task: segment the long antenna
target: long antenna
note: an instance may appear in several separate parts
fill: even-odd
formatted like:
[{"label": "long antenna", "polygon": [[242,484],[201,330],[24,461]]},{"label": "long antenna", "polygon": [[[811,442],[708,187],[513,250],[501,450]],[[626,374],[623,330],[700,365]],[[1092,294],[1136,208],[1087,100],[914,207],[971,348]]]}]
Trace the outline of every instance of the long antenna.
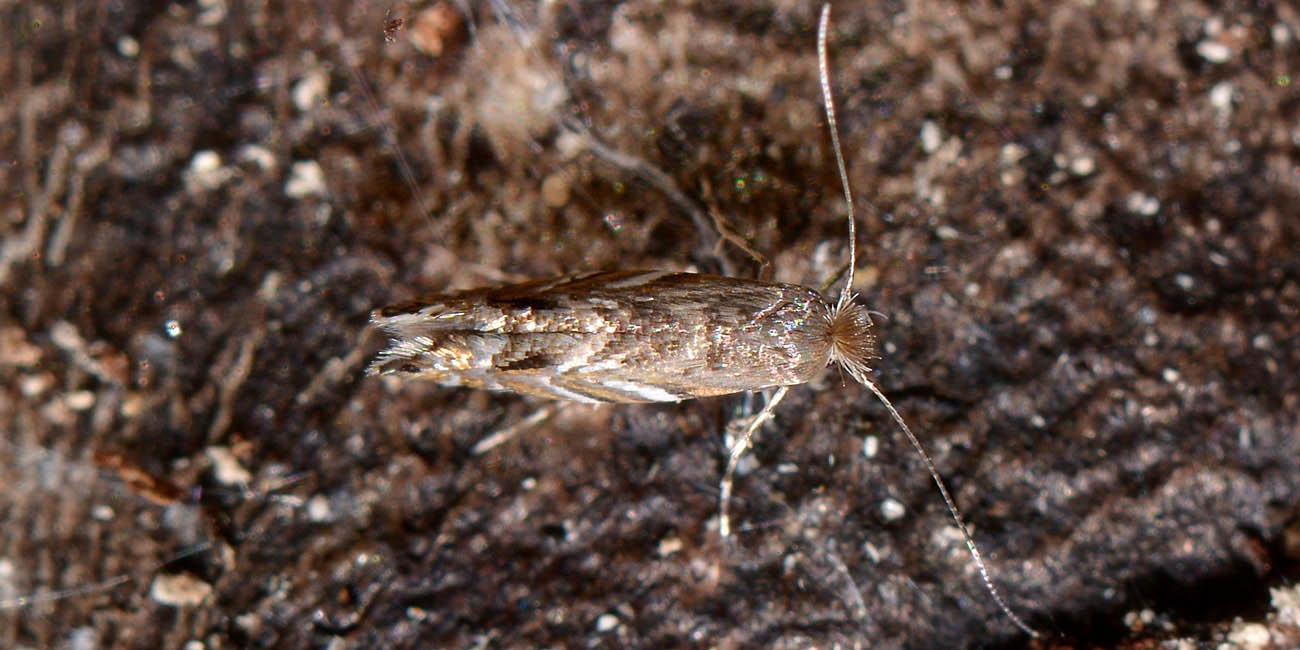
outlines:
[{"label": "long antenna", "polygon": [[[884,393],[857,368],[847,366],[854,378],[865,386],[881,401],[919,455],[938,488],[947,507],[966,544],[970,555],[980,574],[986,588],[996,604],[1014,625],[1032,638],[1040,638],[1040,634],[1028,625],[1010,609],[993,583],[974,539],[962,519],[960,511],[928,452]],[[856,252],[855,237],[855,215],[852,197],[839,139],[829,78],[826,43],[831,5],[824,3],[821,13],[818,34],[818,54],[821,84],[823,93],[828,126],[848,208],[849,222],[849,265],[846,281],[839,298],[839,307],[843,307],[855,299],[852,292]]]},{"label": "long antenna", "polygon": [[988,591],[997,605],[1014,625],[1032,638],[1040,638],[1039,633],[1028,625],[1008,607],[992,581],[975,541],[961,517],[960,512],[929,454],[892,404],[872,381],[861,381],[885,406],[895,421],[905,433],[909,441],[921,457],[926,468],[934,480],[950,513],[964,540],[970,554]]},{"label": "long antenna", "polygon": [[848,230],[849,264],[845,281],[838,300],[839,306],[842,307],[853,300],[853,291],[856,262],[856,218],[853,199],[840,143],[832,93],[829,78],[827,48],[826,44],[829,25],[830,4],[823,4],[820,18],[817,44],[820,79],[826,115],[835,157],[847,204],[848,214]]}]

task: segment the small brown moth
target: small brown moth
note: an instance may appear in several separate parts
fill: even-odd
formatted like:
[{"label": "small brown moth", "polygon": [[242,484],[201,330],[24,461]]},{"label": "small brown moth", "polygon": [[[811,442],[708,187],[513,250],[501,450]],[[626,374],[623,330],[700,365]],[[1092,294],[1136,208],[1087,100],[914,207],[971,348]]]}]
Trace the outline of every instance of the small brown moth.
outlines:
[{"label": "small brown moth", "polygon": [[871,318],[852,291],[856,255],[853,201],[839,139],[829,79],[826,49],[830,5],[822,6],[817,47],[827,122],[848,208],[848,271],[843,287],[834,302],[808,287],[724,276],[664,271],[597,272],[422,298],[377,309],[370,322],[391,336],[390,344],[371,365],[367,373],[425,378],[444,385],[491,389],[587,403],[666,402],[776,388],[761,411],[750,420],[729,453],[729,463],[720,482],[719,528],[722,538],[730,535],[728,507],[736,465],[754,434],[793,385],[806,383],[834,363],[877,396],[921,456],[941,493],[993,600],[1016,626],[1034,638],[1039,635],[1009,609],[992,582],[977,547],[933,461],[892,404],[867,376],[876,351]]},{"label": "small brown moth", "polygon": [[394,336],[391,344],[370,367],[373,373],[410,375],[453,385],[500,390],[590,403],[676,401],[807,383],[830,363],[838,363],[856,375],[864,372],[875,348],[866,309],[846,299],[830,304],[816,291],[801,286],[703,274],[657,271],[615,271],[591,273],[432,297],[386,307],[373,313],[373,322]]}]

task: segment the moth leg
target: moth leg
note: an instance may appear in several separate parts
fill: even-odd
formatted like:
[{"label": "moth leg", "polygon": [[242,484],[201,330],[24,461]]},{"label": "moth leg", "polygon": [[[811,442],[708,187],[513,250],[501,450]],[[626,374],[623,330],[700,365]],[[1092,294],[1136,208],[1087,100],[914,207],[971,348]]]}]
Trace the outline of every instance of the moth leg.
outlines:
[{"label": "moth leg", "polygon": [[723,243],[729,243],[748,255],[759,265],[758,277],[759,281],[770,281],[773,274],[773,268],[769,258],[750,245],[748,241],[732,228],[722,215],[717,212],[711,201],[711,188],[707,181],[701,181],[703,194],[706,202],[709,206],[709,215],[720,238],[714,247],[714,255],[720,259],[724,259],[721,253]]},{"label": "moth leg", "polygon": [[525,418],[513,424],[489,434],[477,442],[470,451],[473,456],[480,456],[512,439],[520,433],[540,424],[555,414],[558,409],[558,404],[552,403],[544,406]]},{"label": "moth leg", "polygon": [[728,505],[732,491],[735,470],[740,458],[748,447],[753,435],[760,426],[771,417],[775,408],[788,392],[788,387],[782,386],[773,393],[761,411],[752,417],[745,427],[740,437],[730,449],[728,463],[720,483],[719,531],[722,538],[727,538],[730,534],[730,523],[728,511]]},{"label": "moth leg", "polygon": [[690,216],[696,227],[706,239],[701,248],[713,250],[726,275],[735,275],[727,259],[717,254],[718,242],[712,241],[710,221],[696,203],[680,190],[676,182],[666,173],[640,158],[619,152],[607,146],[590,133],[588,129],[574,118],[564,120],[565,128],[577,135],[592,153],[603,160],[635,176],[660,192],[676,207]]},{"label": "moth leg", "polygon": [[721,238],[716,248],[720,248],[723,242],[730,243],[738,248],[754,259],[759,266],[758,281],[770,281],[773,275],[773,269],[770,259],[755,249],[742,237],[731,228],[714,209],[710,208],[710,214],[714,221],[715,227],[719,233]]},{"label": "moth leg", "polygon": [[829,291],[835,284],[839,283],[841,279],[849,269],[849,262],[845,261],[838,269],[834,275],[819,287],[820,292],[825,295],[829,295]]}]

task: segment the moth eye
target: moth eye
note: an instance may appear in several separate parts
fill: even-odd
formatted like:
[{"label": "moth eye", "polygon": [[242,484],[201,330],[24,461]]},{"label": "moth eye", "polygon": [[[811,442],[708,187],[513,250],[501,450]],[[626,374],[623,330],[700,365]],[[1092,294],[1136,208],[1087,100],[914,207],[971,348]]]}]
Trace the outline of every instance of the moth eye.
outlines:
[{"label": "moth eye", "polygon": [[403,365],[399,368],[399,372],[410,374],[416,374],[419,370],[417,365],[408,363]]}]

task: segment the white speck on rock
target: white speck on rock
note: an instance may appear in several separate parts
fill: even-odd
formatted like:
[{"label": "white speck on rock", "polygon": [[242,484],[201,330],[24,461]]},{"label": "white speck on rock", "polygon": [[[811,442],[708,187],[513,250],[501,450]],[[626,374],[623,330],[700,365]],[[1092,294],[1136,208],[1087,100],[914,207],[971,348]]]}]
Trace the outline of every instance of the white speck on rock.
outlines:
[{"label": "white speck on rock", "polygon": [[1213,40],[1203,40],[1198,43],[1196,47],[1196,51],[1202,58],[1211,63],[1220,64],[1227,62],[1231,57],[1231,51],[1227,46],[1220,42]]},{"label": "white speck on rock", "polygon": [[1261,650],[1271,645],[1271,636],[1267,626],[1257,623],[1238,622],[1234,623],[1228,633],[1227,639],[1229,646],[1243,650]]},{"label": "white speck on rock", "polygon": [[903,517],[906,512],[905,506],[899,501],[891,497],[884,500],[880,505],[880,511],[883,518],[887,521],[895,521]]},{"label": "white speck on rock", "polygon": [[874,458],[879,452],[880,443],[878,436],[870,435],[864,438],[863,442],[862,453],[865,458]]},{"label": "white speck on rock", "polygon": [[196,153],[192,158],[187,168],[182,174],[182,179],[187,191],[191,194],[215,190],[232,177],[233,172],[223,166],[221,157],[217,152],[210,150],[204,150]]},{"label": "white speck on rock", "polygon": [[922,125],[920,132],[921,145],[924,152],[928,154],[932,154],[939,150],[942,144],[942,133],[937,123],[931,120],[926,120]]},{"label": "white speck on rock", "polygon": [[1278,624],[1296,627],[1300,627],[1300,585],[1294,585],[1288,588],[1270,588],[1271,603],[1276,615]]},{"label": "white speck on rock", "polygon": [[317,162],[308,160],[293,163],[290,172],[290,176],[284,187],[285,194],[291,198],[300,199],[310,196],[324,196],[326,192],[323,169]]},{"label": "white speck on rock", "polygon": [[244,486],[252,481],[252,474],[243,467],[228,447],[220,446],[212,446],[205,449],[205,454],[213,466],[215,478],[224,485],[233,486]]},{"label": "white speck on rock", "polygon": [[1222,113],[1231,112],[1234,89],[1231,82],[1224,81],[1217,84],[1211,89],[1209,96],[1211,105],[1218,111]]},{"label": "white speck on rock", "polygon": [[1082,177],[1091,175],[1095,171],[1096,167],[1095,159],[1089,156],[1080,156],[1071,160],[1070,165],[1070,170],[1073,175]]},{"label": "white speck on rock", "polygon": [[597,633],[603,633],[615,629],[619,624],[619,619],[614,615],[606,613],[598,617],[595,625]]},{"label": "white speck on rock", "polygon": [[334,520],[334,515],[328,499],[322,495],[317,494],[312,496],[307,502],[307,512],[309,520],[316,523],[324,523]]},{"label": "white speck on rock", "polygon": [[176,607],[195,606],[201,604],[212,592],[211,585],[189,574],[164,574],[156,577],[153,582],[150,589],[150,596],[159,603]]},{"label": "white speck on rock", "polygon": [[1146,216],[1152,216],[1158,213],[1160,208],[1160,203],[1158,199],[1149,195],[1139,192],[1132,192],[1126,200],[1126,207],[1132,212]]},{"label": "white speck on rock", "polygon": [[325,72],[317,68],[308,72],[294,84],[291,95],[294,105],[300,111],[306,112],[323,103],[328,92],[329,79]]}]

